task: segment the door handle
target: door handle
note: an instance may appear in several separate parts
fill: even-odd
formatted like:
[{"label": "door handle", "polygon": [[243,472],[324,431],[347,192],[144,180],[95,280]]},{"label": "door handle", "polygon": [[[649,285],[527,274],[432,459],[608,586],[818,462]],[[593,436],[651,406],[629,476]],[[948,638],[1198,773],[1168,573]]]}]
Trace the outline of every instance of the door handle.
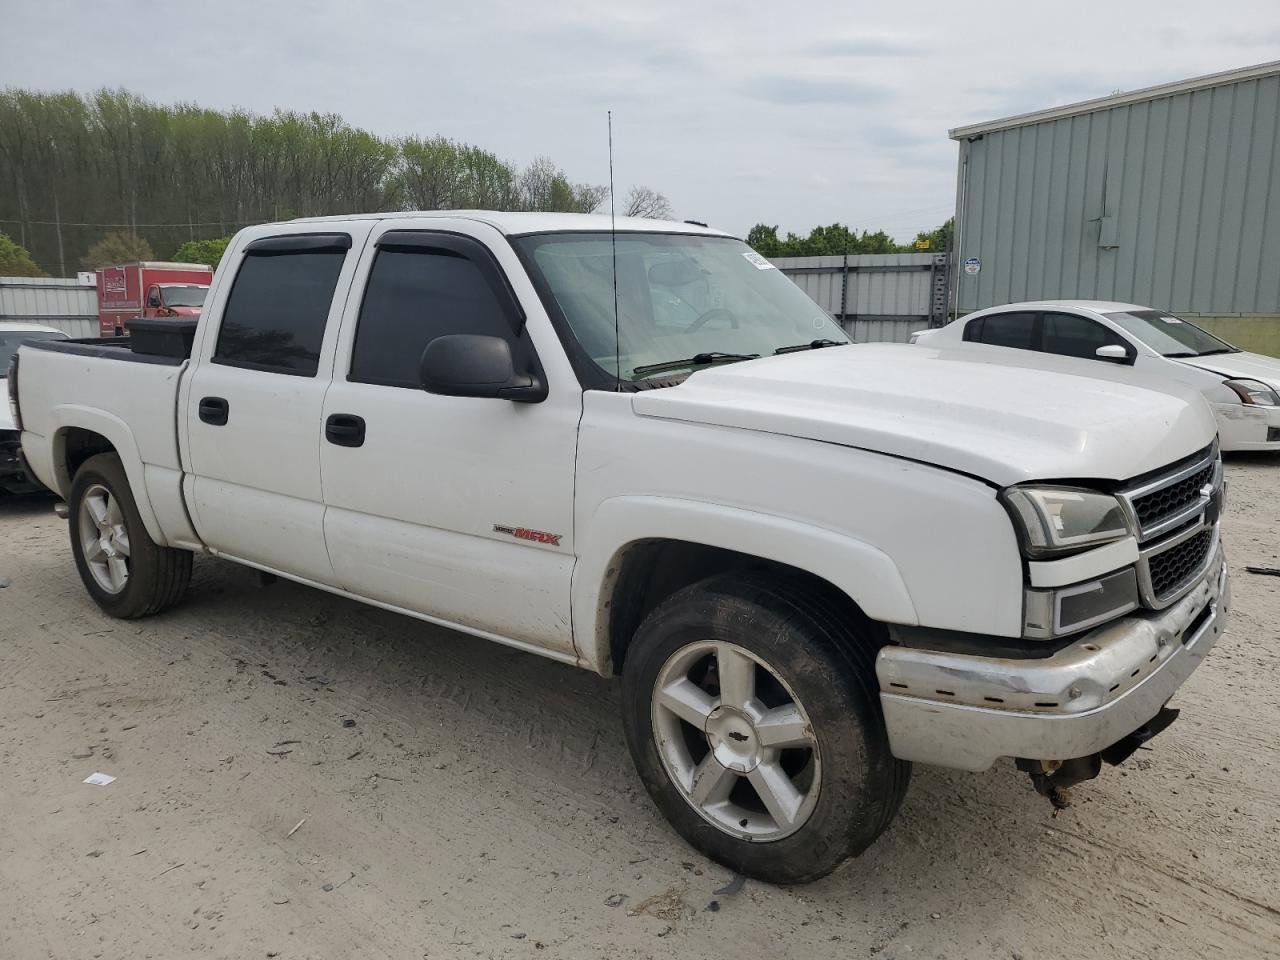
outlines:
[{"label": "door handle", "polygon": [[336,445],[350,447],[359,447],[363,445],[365,437],[365,422],[363,418],[356,415],[339,413],[330,415],[325,421],[325,436],[328,441]]},{"label": "door handle", "polygon": [[229,415],[229,405],[226,399],[218,397],[204,397],[199,401],[198,414],[201,421],[213,425],[219,426],[227,424]]}]

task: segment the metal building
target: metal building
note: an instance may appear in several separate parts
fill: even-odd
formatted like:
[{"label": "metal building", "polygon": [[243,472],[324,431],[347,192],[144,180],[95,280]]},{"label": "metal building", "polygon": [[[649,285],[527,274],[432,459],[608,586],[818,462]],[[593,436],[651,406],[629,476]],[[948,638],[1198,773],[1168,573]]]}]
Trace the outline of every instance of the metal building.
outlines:
[{"label": "metal building", "polygon": [[1131,301],[1201,319],[1206,326],[1243,345],[1280,347],[1280,65],[1278,61],[951,130],[950,137],[959,142],[954,308],[961,313],[1005,302],[1052,297]]},{"label": "metal building", "polygon": [[832,315],[857,342],[891,341],[906,342],[912,332],[942,323],[946,313],[947,266],[945,254],[872,254],[774,258],[770,261],[798,285],[823,309]]},{"label": "metal building", "polygon": [[99,332],[96,283],[92,280],[55,278],[0,277],[0,323],[17,321],[40,324],[61,330],[74,338],[97,337]]}]

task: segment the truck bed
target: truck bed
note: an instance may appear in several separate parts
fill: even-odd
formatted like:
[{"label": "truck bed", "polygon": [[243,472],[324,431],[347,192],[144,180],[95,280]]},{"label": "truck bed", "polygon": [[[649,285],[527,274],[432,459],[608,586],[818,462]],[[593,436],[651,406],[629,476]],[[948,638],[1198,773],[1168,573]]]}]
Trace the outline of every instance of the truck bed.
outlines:
[{"label": "truck bed", "polygon": [[18,355],[18,397],[23,426],[22,449],[33,474],[63,497],[69,496],[71,479],[68,464],[77,449],[113,449],[119,455],[152,538],[161,544],[197,543],[181,496],[182,471],[177,425],[179,385],[189,360],[180,357],[137,352],[128,337],[80,340],[44,341],[22,345]]}]

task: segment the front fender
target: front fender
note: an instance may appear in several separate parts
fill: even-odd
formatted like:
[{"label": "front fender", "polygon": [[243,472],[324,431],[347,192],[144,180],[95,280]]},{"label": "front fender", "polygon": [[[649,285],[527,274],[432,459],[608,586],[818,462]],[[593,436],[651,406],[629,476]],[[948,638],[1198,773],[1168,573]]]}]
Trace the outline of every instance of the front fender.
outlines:
[{"label": "front fender", "polygon": [[99,409],[73,404],[54,406],[50,416],[55,427],[49,451],[51,458],[47,468],[52,475],[56,491],[65,499],[69,496],[72,479],[66,467],[65,444],[69,430],[76,428],[91,431],[105,437],[112,445],[120,458],[130,485],[131,491],[145,528],[153,541],[160,544],[167,542],[160,527],[145,483],[143,463],[135,437],[125,421],[114,415]]},{"label": "front fender", "polygon": [[761,513],[699,501],[653,496],[628,496],[604,500],[578,536],[579,558],[572,578],[571,601],[575,644],[584,663],[604,675],[611,672],[609,633],[610,596],[627,549],[641,540],[668,539],[722,548],[795,567],[826,580],[852,598],[873,619],[907,625],[918,624],[916,611],[900,571],[889,556],[871,544],[812,525]]}]

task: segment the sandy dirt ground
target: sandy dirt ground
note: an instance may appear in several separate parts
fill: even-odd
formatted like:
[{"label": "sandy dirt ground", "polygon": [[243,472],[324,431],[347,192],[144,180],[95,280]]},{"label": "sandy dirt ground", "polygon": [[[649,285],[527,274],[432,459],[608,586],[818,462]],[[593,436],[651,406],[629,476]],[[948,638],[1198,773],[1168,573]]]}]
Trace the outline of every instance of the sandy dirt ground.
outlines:
[{"label": "sandy dirt ground", "polygon": [[[618,686],[593,675],[284,582],[261,588],[250,571],[213,559],[199,559],[188,601],[169,613],[139,623],[110,620],[91,603],[76,577],[63,524],[42,499],[0,503],[0,641],[0,958],[43,958],[800,957],[809,958],[1280,957],[1280,578],[1245,573],[1245,565],[1280,566],[1280,462],[1243,457],[1229,462],[1230,502],[1225,523],[1236,601],[1230,632],[1175,700],[1184,716],[1127,764],[1076,790],[1077,804],[1057,817],[1009,762],[979,776],[918,767],[898,821],[870,851],[822,882],[788,890],[749,882],[739,892],[716,894],[732,877],[682,844],[655,812],[632,770],[617,720]],[[81,783],[94,771],[118,778],[106,787]]]}]

